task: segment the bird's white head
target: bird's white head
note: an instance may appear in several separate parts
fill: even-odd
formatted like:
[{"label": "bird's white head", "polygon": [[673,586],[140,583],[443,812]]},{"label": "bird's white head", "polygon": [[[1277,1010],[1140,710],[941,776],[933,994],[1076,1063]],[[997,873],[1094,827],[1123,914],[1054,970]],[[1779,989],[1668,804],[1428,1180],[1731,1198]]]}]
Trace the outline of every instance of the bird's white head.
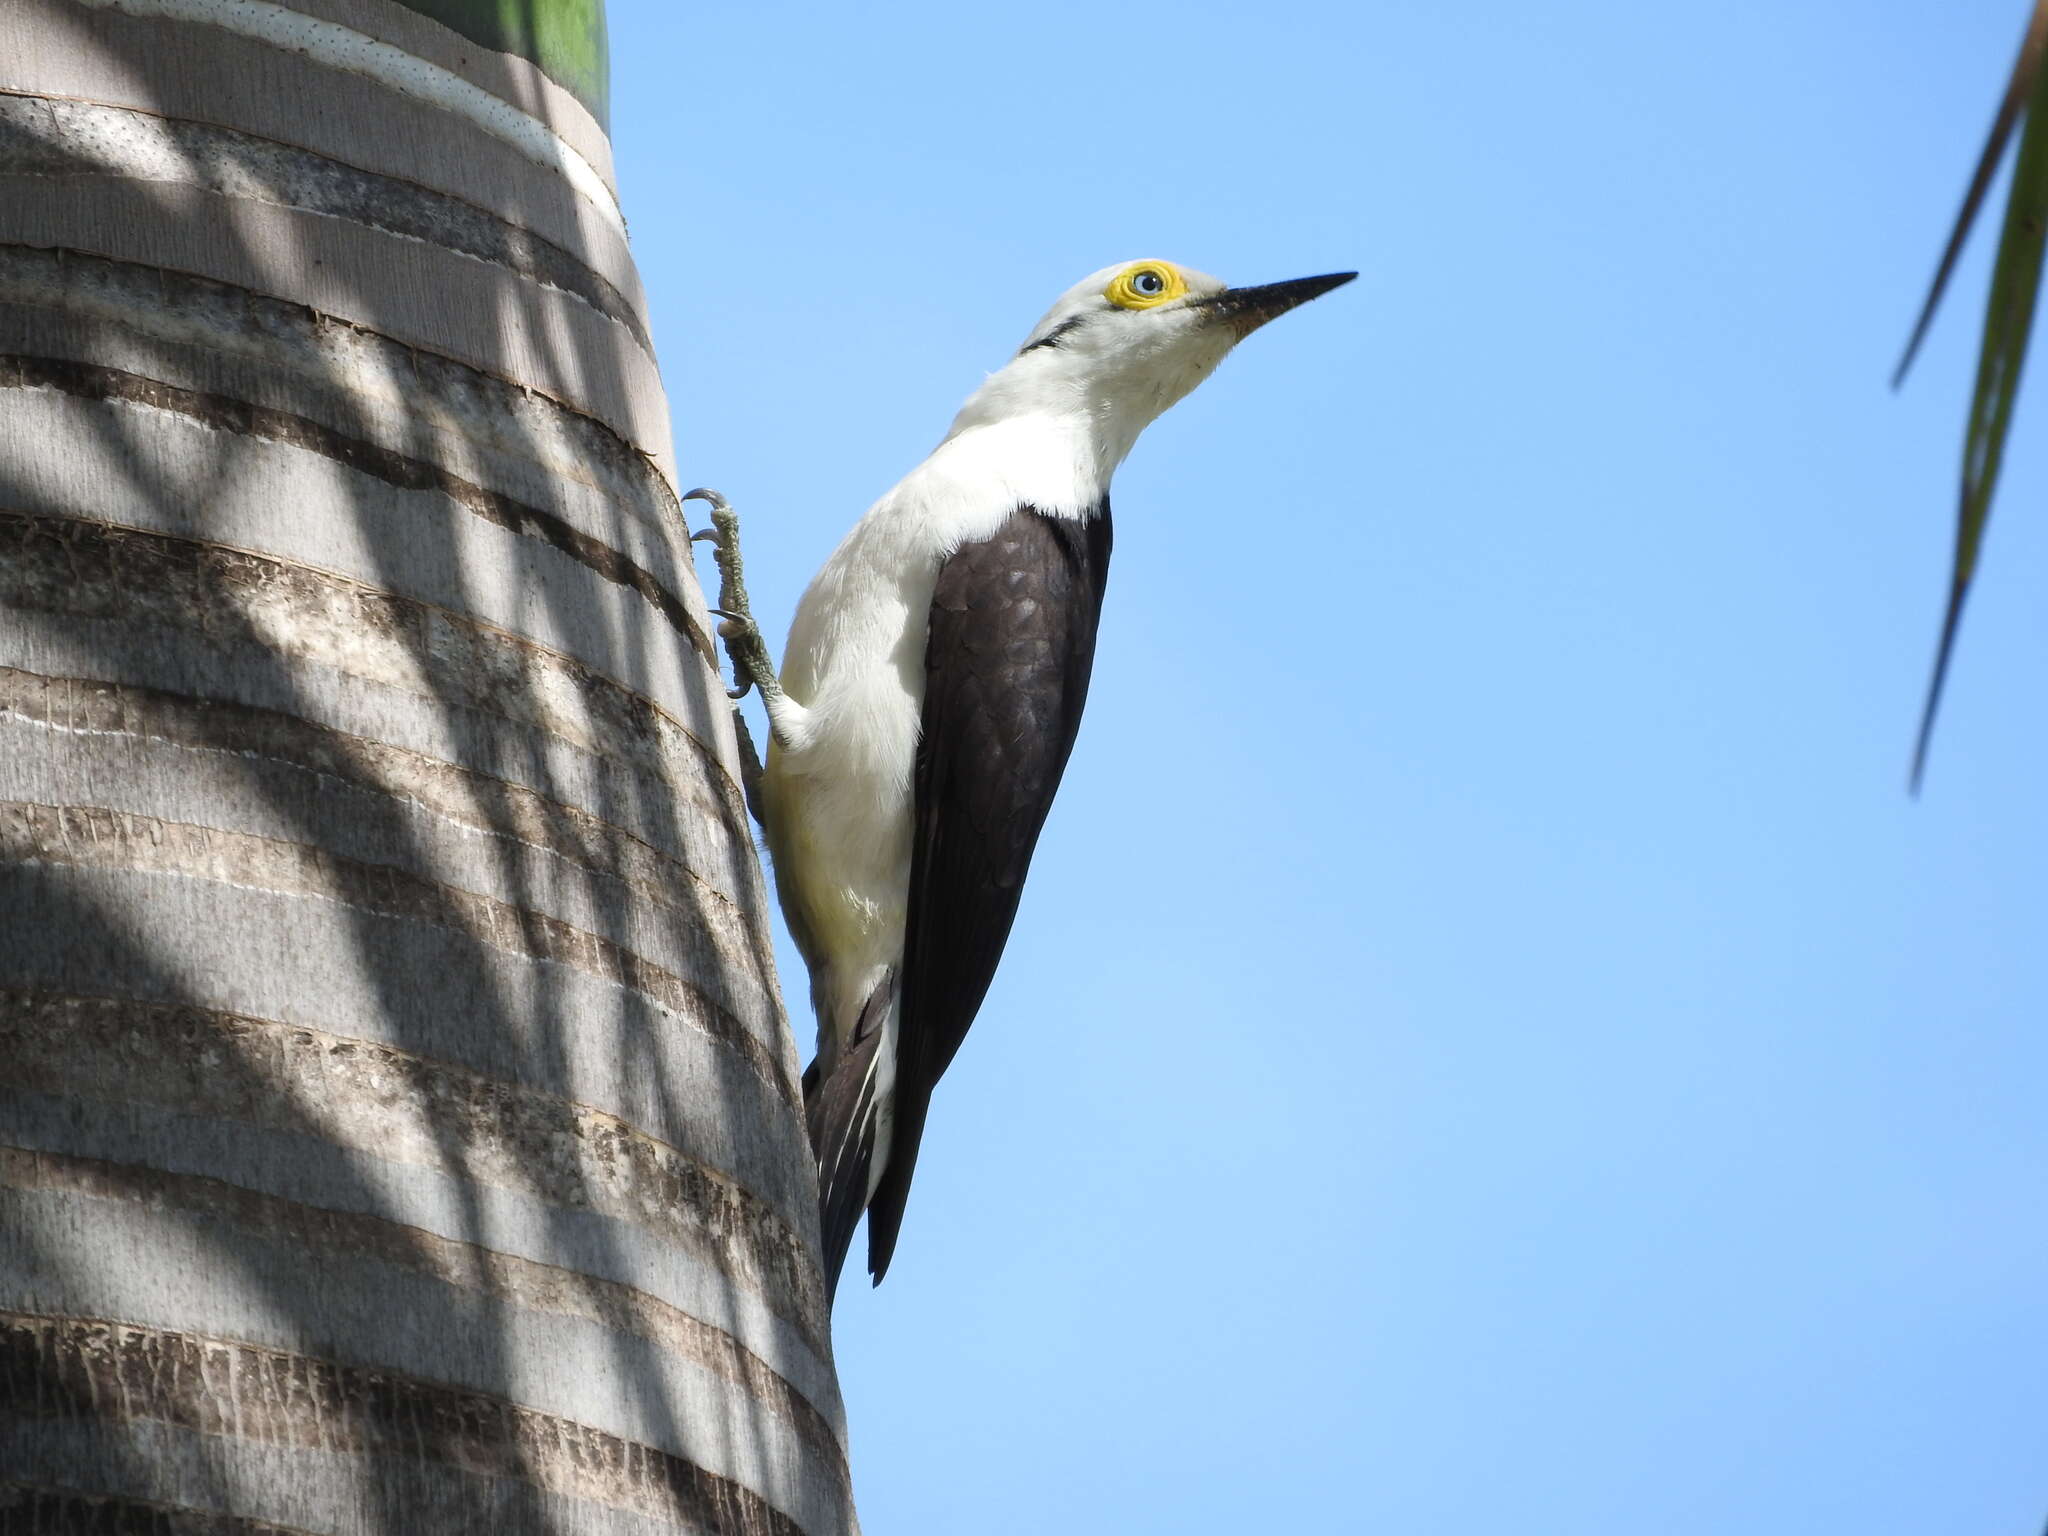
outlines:
[{"label": "bird's white head", "polygon": [[1013,359],[984,383],[956,418],[949,439],[972,429],[1027,417],[1048,417],[1078,424],[1086,433],[1103,485],[1146,426],[1200,384],[1239,341],[1278,315],[1352,280],[1356,273],[1337,273],[1252,287],[1231,287],[1216,278],[1166,260],[1148,259],[1108,266],[1077,283],[1053,304]]}]

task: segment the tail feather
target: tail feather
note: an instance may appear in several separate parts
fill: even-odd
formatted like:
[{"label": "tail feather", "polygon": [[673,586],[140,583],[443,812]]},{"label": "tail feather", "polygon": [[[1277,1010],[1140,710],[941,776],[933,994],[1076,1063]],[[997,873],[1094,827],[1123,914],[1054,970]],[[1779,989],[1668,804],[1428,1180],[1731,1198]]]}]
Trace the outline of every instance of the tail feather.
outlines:
[{"label": "tail feather", "polygon": [[868,1268],[874,1285],[880,1284],[889,1267],[898,1240],[929,1102],[929,1094],[920,1098],[904,1093],[899,1083],[893,1107],[889,1154],[868,1204]]},{"label": "tail feather", "polygon": [[878,1152],[886,1158],[879,1131],[886,1085],[882,1068],[894,977],[878,986],[865,1003],[850,1037],[843,1042],[824,1071],[816,1064],[805,1076],[806,1119],[817,1169],[820,1222],[828,1297],[834,1294],[855,1230],[869,1201]]}]

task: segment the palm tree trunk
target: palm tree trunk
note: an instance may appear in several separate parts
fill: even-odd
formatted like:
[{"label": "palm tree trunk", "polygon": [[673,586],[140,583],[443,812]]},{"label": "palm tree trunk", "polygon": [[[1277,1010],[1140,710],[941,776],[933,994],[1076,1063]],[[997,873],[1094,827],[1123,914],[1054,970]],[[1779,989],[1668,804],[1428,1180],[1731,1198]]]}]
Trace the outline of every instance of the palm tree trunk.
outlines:
[{"label": "palm tree trunk", "polygon": [[780,1006],[730,725],[678,516],[664,402],[609,174],[599,0],[0,0],[0,1528],[37,1532],[838,1533],[854,1530],[790,1035]]}]

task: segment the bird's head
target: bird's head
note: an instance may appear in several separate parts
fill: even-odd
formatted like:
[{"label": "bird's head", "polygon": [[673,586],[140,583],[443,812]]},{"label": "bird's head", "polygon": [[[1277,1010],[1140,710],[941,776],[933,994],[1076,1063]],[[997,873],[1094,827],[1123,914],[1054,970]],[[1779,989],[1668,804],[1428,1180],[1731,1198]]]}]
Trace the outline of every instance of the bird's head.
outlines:
[{"label": "bird's head", "polygon": [[987,382],[963,410],[954,430],[1028,414],[1082,415],[1099,425],[1110,465],[1122,458],[1143,428],[1201,383],[1239,341],[1272,319],[1353,279],[1356,273],[1344,272],[1250,287],[1231,287],[1214,277],[1163,259],[1123,262],[1092,274],[1063,293],[1034,328],[1016,356]]}]

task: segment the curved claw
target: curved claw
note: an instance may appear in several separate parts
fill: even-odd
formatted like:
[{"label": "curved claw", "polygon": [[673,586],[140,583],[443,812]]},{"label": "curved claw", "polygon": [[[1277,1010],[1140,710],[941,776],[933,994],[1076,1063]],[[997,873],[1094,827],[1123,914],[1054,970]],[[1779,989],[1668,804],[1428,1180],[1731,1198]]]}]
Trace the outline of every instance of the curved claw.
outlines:
[{"label": "curved claw", "polygon": [[699,486],[682,495],[681,501],[701,500],[711,504],[713,528],[690,534],[690,542],[710,542],[714,547],[721,580],[718,606],[708,606],[708,611],[722,620],[717,629],[734,667],[736,686],[725,691],[734,702],[757,689],[769,707],[772,722],[780,690],[767,649],[747,601],[738,542],[738,517],[724,497],[715,490]]},{"label": "curved claw", "polygon": [[700,500],[709,503],[713,509],[714,527],[689,533],[690,542],[708,542],[723,549],[725,542],[724,530],[718,524],[731,517],[731,506],[721,493],[705,487],[697,487],[683,494],[679,501],[686,503],[692,500]]}]

